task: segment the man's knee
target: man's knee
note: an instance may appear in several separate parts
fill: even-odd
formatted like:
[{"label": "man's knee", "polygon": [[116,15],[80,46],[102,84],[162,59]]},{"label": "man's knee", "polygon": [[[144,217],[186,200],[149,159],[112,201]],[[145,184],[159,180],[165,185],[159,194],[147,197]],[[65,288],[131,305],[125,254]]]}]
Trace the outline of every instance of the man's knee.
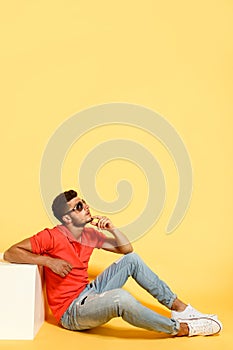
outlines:
[{"label": "man's knee", "polygon": [[141,262],[141,259],[137,253],[133,252],[131,253],[129,253],[124,256],[124,259],[129,262],[138,263],[140,260]]},{"label": "man's knee", "polygon": [[135,301],[135,298],[128,292],[122,289],[118,289],[116,293],[115,294],[114,298],[114,302],[118,304],[119,305],[119,309],[122,311],[128,308],[132,307],[132,305]]}]

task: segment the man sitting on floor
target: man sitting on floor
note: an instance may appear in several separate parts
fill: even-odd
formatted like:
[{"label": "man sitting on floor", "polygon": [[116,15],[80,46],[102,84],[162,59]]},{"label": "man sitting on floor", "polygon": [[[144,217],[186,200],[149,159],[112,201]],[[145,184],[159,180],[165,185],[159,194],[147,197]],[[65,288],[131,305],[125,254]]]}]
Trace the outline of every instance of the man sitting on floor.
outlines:
[{"label": "man sitting on floor", "polygon": [[[65,328],[72,330],[82,330],[94,328],[107,322],[114,317],[121,317],[129,323],[137,327],[178,336],[209,335],[219,333],[222,326],[216,315],[203,314],[178,299],[165,282],[160,279],[141,259],[137,254],[133,252],[133,247],[125,235],[105,216],[92,216],[88,205],[83,199],[79,198],[76,191],[70,190],[60,194],[53,200],[52,208],[55,216],[62,224],[50,229],[45,229],[37,234],[14,245],[4,253],[4,259],[13,263],[23,263],[43,265],[45,273],[48,303],[56,319]],[[171,310],[171,318],[165,317],[140,304],[133,296],[122,288],[130,275],[137,283],[161,303]],[[89,260],[94,248],[99,248],[124,255],[89,283],[87,270]],[[94,228],[110,232],[113,237],[108,237]],[[94,227],[85,227],[89,223]]]}]

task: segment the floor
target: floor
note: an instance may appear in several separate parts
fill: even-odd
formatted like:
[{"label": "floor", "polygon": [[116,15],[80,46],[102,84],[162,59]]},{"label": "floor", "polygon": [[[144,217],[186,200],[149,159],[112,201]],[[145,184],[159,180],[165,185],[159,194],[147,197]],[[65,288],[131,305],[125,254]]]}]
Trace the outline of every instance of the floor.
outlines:
[{"label": "floor", "polygon": [[[185,337],[179,338],[173,337],[169,337],[163,334],[147,331],[142,329],[138,329],[126,323],[121,319],[113,319],[107,324],[92,330],[81,332],[74,332],[66,330],[56,325],[54,318],[47,312],[46,320],[37,334],[34,340],[20,341],[0,341],[0,350],[44,350],[56,348],[57,350],[67,348],[67,344],[70,349],[89,349],[93,348],[102,350],[109,349],[113,350],[117,349],[126,350],[134,349],[135,350],[150,346],[158,350],[162,349],[165,350],[170,349],[174,346],[180,350],[185,349],[225,350],[232,349],[233,345],[232,318],[232,314],[226,310],[217,310],[224,327],[223,331],[219,335],[204,337],[200,336],[194,337]],[[169,312],[159,305],[153,305],[142,301],[145,305],[162,314],[169,316]]]}]

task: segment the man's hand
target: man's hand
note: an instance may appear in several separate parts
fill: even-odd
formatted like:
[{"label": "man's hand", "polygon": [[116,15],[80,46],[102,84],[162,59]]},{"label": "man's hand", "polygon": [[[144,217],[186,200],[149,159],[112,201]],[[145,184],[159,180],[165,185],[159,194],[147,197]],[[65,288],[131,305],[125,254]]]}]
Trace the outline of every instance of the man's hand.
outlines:
[{"label": "man's hand", "polygon": [[116,227],[113,224],[110,219],[104,216],[102,216],[96,215],[98,216],[93,216],[93,221],[89,223],[94,226],[95,226],[99,229],[103,229],[108,231],[109,232],[113,235],[113,238],[109,237],[108,236],[102,246],[102,249],[117,253],[126,254],[133,252],[133,248],[127,237]]},{"label": "man's hand", "polygon": [[115,227],[111,221],[110,219],[105,216],[101,216],[97,215],[92,217],[93,220],[89,223],[94,226],[95,226],[99,229],[103,229],[108,231],[110,232],[115,229]]},{"label": "man's hand", "polygon": [[48,269],[49,268],[55,273],[59,275],[64,278],[72,269],[72,265],[66,261],[61,259],[51,258],[50,258],[47,264]]}]

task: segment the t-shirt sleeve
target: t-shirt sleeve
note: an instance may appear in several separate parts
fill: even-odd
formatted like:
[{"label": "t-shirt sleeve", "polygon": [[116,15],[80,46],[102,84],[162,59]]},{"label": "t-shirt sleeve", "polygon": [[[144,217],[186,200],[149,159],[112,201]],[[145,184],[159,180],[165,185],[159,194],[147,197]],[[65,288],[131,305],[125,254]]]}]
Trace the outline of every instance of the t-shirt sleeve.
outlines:
[{"label": "t-shirt sleeve", "polygon": [[49,229],[44,229],[44,230],[36,234],[30,238],[30,240],[32,248],[32,252],[36,254],[42,255],[47,253],[51,250],[53,249],[54,243],[53,236],[50,231]]},{"label": "t-shirt sleeve", "polygon": [[95,229],[96,236],[98,240],[97,239],[97,243],[96,248],[100,249],[103,245],[104,242],[106,241],[107,237],[102,233],[96,230]]},{"label": "t-shirt sleeve", "polygon": [[84,245],[90,246],[91,247],[100,249],[107,238],[103,233],[96,230],[92,228],[86,228],[84,232],[82,243]]}]

